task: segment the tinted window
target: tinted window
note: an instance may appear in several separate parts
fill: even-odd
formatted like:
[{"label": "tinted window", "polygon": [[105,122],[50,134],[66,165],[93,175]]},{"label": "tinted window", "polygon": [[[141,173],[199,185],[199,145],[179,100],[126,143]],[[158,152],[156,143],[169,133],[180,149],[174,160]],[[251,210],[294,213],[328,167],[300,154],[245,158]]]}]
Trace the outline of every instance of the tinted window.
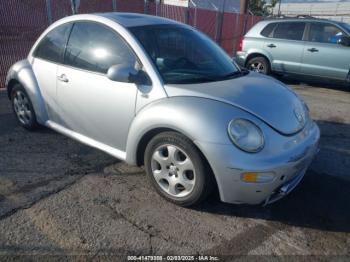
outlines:
[{"label": "tinted window", "polygon": [[217,81],[231,76],[236,73],[239,74],[240,72],[226,53],[219,47],[205,36],[193,29],[177,25],[152,25],[129,28],[129,29],[141,43],[153,61],[160,73],[165,83],[196,83],[212,81]]},{"label": "tinted window", "polygon": [[34,53],[34,57],[40,58],[51,61],[61,63],[63,60],[63,56],[64,48],[66,44],[69,34],[71,26],[71,24],[66,24],[58,27],[49,32],[41,41],[37,47]]},{"label": "tinted window", "polygon": [[268,25],[263,29],[263,31],[261,33],[262,36],[268,37],[272,37],[272,35],[273,31],[276,26],[276,23],[272,23]]},{"label": "tinted window", "polygon": [[115,32],[102,25],[96,23],[82,22],[74,24],[67,46],[65,58],[65,64],[91,71],[106,73],[111,66],[123,63],[134,66],[136,62],[135,56],[129,47],[119,35]]},{"label": "tinted window", "polygon": [[274,38],[284,39],[291,40],[302,40],[304,32],[305,27],[306,23],[296,22],[291,23],[287,22],[283,22],[285,23],[279,23],[277,26],[277,27],[274,32]]},{"label": "tinted window", "polygon": [[325,43],[336,44],[339,39],[343,36],[343,32],[335,26],[330,24],[320,23],[312,23],[310,26],[309,41],[314,42]]}]

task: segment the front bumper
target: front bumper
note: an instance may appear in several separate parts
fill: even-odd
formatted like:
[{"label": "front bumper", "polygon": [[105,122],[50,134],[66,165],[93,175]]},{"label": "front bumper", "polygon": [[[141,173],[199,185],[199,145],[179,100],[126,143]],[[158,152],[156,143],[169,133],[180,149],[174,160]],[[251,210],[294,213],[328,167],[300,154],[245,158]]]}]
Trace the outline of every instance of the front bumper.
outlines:
[{"label": "front bumper", "polygon": [[295,188],[296,188],[303,178],[306,172],[306,169],[304,169],[295,177],[289,181],[278,188],[274,191],[272,193],[265,201],[263,205],[265,206],[273,203],[283,198],[289,194]]},{"label": "front bumper", "polygon": [[[269,150],[262,151],[256,154],[248,154],[238,150],[232,145],[221,145],[205,143],[197,143],[198,146],[206,156],[213,170],[218,186],[221,200],[224,202],[238,204],[269,204],[274,202],[289,194],[301,181],[307,169],[318,151],[318,146],[320,135],[319,127],[312,121],[302,132],[292,137],[277,137],[270,143],[274,143]],[[247,172],[264,173],[274,174],[274,178],[271,182],[261,183],[248,183],[241,180],[242,174]],[[279,140],[277,147],[275,140]]]}]

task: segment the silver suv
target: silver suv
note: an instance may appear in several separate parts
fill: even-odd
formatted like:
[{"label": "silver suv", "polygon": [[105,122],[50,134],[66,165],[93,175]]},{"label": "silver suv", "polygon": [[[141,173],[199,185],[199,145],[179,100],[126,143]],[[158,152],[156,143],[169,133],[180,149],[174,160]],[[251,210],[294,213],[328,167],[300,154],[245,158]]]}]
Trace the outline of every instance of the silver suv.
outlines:
[{"label": "silver suv", "polygon": [[349,24],[327,20],[311,18],[285,18],[283,19],[265,20],[257,24],[241,39],[239,51],[237,53],[236,60],[238,64],[254,71],[266,74],[273,72],[286,74],[307,75],[305,76],[319,77],[350,82],[350,26]]}]

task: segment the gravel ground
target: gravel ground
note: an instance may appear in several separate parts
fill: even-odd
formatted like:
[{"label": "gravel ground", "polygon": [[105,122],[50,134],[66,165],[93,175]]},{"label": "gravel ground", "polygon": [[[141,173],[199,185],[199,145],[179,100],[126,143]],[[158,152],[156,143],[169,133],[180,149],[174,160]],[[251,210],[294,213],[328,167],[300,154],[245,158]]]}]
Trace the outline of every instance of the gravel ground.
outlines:
[{"label": "gravel ground", "polygon": [[12,259],[14,255],[36,255],[42,258],[47,255],[52,259],[72,258],[91,259],[115,259],[117,254],[124,259],[129,255],[201,254],[234,256],[238,258],[248,255],[325,255],[350,256],[350,147],[350,91],[299,85],[293,87],[307,102],[321,129],[321,150],[298,188],[286,198],[269,207],[231,205],[222,203],[214,196],[200,206],[193,209],[177,207],[158,196],[151,187],[142,169],[131,167],[101,152],[78,143],[44,128],[36,132],[28,132],[18,126],[11,111],[5,92],[0,93],[0,259]]}]

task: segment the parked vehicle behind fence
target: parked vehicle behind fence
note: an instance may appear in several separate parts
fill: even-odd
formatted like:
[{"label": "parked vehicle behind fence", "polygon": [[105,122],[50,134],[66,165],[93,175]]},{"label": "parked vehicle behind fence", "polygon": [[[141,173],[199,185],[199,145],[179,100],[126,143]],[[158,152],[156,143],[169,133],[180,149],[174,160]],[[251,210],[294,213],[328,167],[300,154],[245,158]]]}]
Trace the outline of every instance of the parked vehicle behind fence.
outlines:
[{"label": "parked vehicle behind fence", "polygon": [[270,74],[271,72],[328,79],[336,80],[349,83],[350,79],[350,25],[345,23],[313,18],[284,18],[282,19],[266,20],[258,23],[241,39],[240,48],[237,53],[236,60],[238,64],[254,71],[265,74]]},{"label": "parked vehicle behind fence", "polygon": [[35,43],[27,58],[14,64],[7,75],[6,85],[19,125],[32,130],[39,124],[49,127],[65,135],[106,152],[130,164],[144,166],[152,184],[160,195],[177,204],[187,206],[199,203],[207,197],[213,188],[217,188],[222,201],[231,203],[266,204],[274,202],[290,193],[300,182],[317,151],[320,132],[315,122],[310,118],[307,106],[292,90],[270,77],[240,69],[222,49],[206,36],[189,26],[167,19],[139,14],[117,13],[69,16],[50,26]]}]

